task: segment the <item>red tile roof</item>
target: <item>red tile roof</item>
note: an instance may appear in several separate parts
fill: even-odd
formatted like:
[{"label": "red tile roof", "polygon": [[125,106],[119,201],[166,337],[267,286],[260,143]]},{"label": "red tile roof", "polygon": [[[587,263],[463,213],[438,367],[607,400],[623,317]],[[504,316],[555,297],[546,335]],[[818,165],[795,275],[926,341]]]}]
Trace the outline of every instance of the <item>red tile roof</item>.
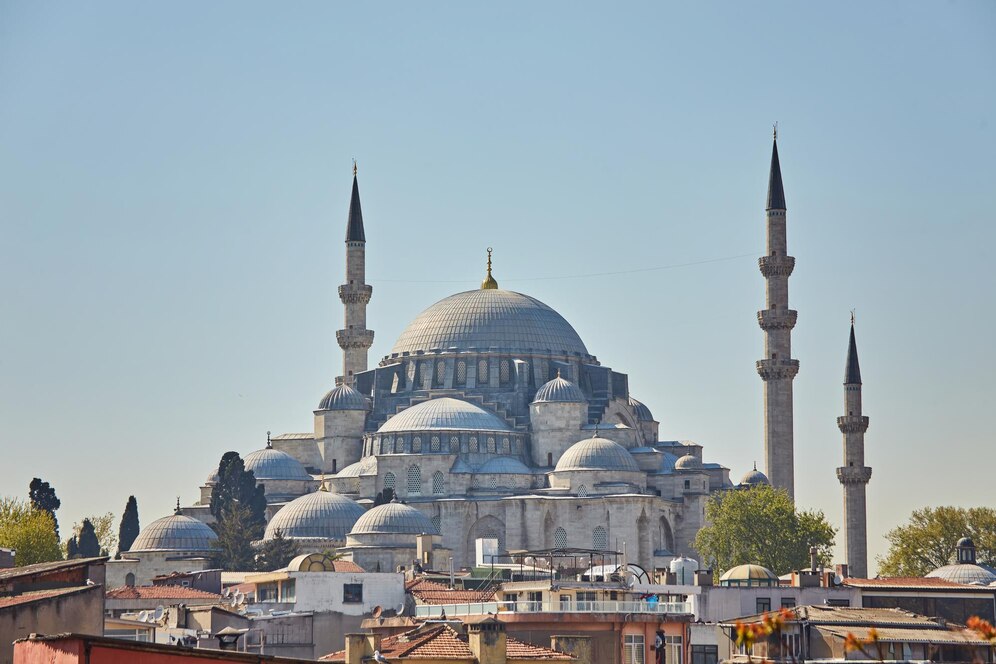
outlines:
[{"label": "red tile roof", "polygon": [[335,560],[331,562],[333,568],[331,571],[337,572],[358,573],[364,573],[366,570],[354,562],[346,560]]},{"label": "red tile roof", "polygon": [[442,584],[424,579],[414,579],[406,583],[406,591],[412,594],[416,601],[422,604],[431,604],[435,605],[442,604],[486,602],[492,600],[495,594],[495,589],[483,591],[475,590],[452,590]]},{"label": "red tile roof", "polygon": [[20,594],[6,597],[0,597],[0,609],[16,606],[59,596],[71,594],[90,589],[95,588],[95,586],[79,586],[75,587],[71,587],[38,591],[25,592]]},{"label": "red tile roof", "polygon": [[[397,659],[402,660],[433,659],[467,661],[477,661],[467,641],[467,637],[457,632],[448,625],[423,626],[414,630],[382,639],[379,651],[389,660]],[[540,661],[568,661],[576,659],[571,655],[551,649],[526,643],[510,637],[506,637],[506,656],[510,659],[530,659]],[[322,656],[319,661],[345,662],[345,650]]]},{"label": "red tile roof", "polygon": [[150,599],[213,600],[220,601],[223,597],[220,595],[196,589],[180,586],[162,585],[164,586],[126,586],[108,590],[106,594],[106,599],[121,600]]},{"label": "red tile roof", "polygon": [[916,589],[934,589],[971,590],[978,591],[984,587],[977,586],[968,586],[940,578],[926,577],[881,577],[877,578],[845,578],[844,585],[861,588]]}]

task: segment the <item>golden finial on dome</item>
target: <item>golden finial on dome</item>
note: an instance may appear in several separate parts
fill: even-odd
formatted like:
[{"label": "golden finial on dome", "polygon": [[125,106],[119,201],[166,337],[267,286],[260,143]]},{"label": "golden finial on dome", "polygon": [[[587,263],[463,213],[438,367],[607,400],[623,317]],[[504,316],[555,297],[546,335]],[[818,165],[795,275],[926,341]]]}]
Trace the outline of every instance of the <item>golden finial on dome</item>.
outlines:
[{"label": "golden finial on dome", "polygon": [[499,287],[497,282],[492,275],[492,248],[488,246],[487,252],[488,256],[487,263],[487,276],[481,285],[481,289],[498,289]]},{"label": "golden finial on dome", "polygon": [[323,474],[322,472],[318,491],[319,490],[320,491],[328,492],[328,488],[326,484],[326,478],[324,472]]}]

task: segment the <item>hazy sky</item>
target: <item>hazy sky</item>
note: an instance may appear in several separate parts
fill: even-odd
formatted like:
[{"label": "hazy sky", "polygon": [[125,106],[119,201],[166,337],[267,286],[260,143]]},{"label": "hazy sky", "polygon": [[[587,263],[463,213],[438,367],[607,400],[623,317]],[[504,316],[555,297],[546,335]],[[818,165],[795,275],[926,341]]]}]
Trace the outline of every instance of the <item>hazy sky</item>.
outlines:
[{"label": "hazy sky", "polygon": [[884,552],[883,534],[922,505],[993,505],[996,305],[996,4],[991,2],[649,3],[54,3],[4,0],[0,5],[0,401],[3,442],[0,495],[26,495],[29,479],[39,475],[57,487],[64,530],[87,514],[122,510],[129,494],[137,495],[142,524],[169,513],[177,494],[188,505],[224,451],[259,449],[267,432],[310,431],[312,411],[341,368],[336,331],[352,158],[358,159],[365,220],[375,363],[417,312],[450,293],[476,287],[483,275],[486,246],[495,247],[495,275],[502,286],[534,295],[564,314],[601,362],[629,374],[631,390],[660,419],[662,439],[694,439],[737,480],[762,454],[762,384],[753,367],[763,348],[755,312],[763,306],[763,280],[755,264],[764,247],[764,209],[772,123],[777,120],[794,272],[789,304],[799,311],[793,354],[802,364],[795,386],[797,499],[839,524],[842,388],[849,311],[856,307],[872,480],[867,493],[871,555]]}]

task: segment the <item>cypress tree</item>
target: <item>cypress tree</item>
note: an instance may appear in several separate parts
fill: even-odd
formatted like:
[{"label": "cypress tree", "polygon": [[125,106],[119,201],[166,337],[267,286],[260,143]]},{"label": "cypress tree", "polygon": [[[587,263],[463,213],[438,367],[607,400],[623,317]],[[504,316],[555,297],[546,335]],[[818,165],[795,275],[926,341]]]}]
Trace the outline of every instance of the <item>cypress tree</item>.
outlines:
[{"label": "cypress tree", "polygon": [[100,544],[93,525],[89,519],[84,519],[77,538],[78,552],[81,557],[86,558],[97,557],[101,555]]},{"label": "cypress tree", "polygon": [[29,498],[33,507],[47,512],[51,515],[54,524],[55,532],[57,539],[59,530],[55,512],[61,505],[61,501],[56,495],[54,488],[47,482],[42,481],[40,478],[33,478],[29,485]]},{"label": "cypress tree", "polygon": [[76,537],[74,536],[67,541],[67,559],[72,559],[80,557]]},{"label": "cypress tree", "polygon": [[133,496],[129,496],[121,521],[119,529],[119,553],[128,551],[137,537],[140,531],[140,526],[136,498]]}]

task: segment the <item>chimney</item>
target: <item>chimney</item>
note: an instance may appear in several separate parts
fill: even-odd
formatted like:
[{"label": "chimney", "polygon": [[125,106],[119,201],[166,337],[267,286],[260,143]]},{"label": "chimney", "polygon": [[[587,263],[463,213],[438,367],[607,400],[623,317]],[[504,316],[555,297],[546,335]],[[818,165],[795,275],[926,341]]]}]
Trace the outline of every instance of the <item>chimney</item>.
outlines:
[{"label": "chimney", "polygon": [[704,569],[700,570],[696,570],[694,574],[694,585],[706,587],[713,586],[713,573],[711,569]]},{"label": "chimney", "polygon": [[574,635],[553,635],[551,638],[551,648],[558,651],[574,655],[577,658],[575,664],[594,664],[592,640],[592,636]]},{"label": "chimney", "polygon": [[427,567],[431,567],[432,551],[432,535],[424,534],[416,536],[416,544],[417,556],[419,563]]},{"label": "chimney", "polygon": [[372,657],[375,651],[380,649],[380,634],[374,634],[352,633],[345,636],[346,664],[362,664],[365,659]]},{"label": "chimney", "polygon": [[818,551],[817,547],[813,546],[809,549],[811,565],[811,570],[814,574],[817,570],[818,566]]},{"label": "chimney", "polygon": [[837,564],[835,567],[836,573],[843,579],[849,578],[849,573],[848,564],[844,563],[845,564]]},{"label": "chimney", "polygon": [[504,623],[491,616],[476,622],[467,623],[468,645],[480,664],[506,664],[506,652],[507,643]]}]

